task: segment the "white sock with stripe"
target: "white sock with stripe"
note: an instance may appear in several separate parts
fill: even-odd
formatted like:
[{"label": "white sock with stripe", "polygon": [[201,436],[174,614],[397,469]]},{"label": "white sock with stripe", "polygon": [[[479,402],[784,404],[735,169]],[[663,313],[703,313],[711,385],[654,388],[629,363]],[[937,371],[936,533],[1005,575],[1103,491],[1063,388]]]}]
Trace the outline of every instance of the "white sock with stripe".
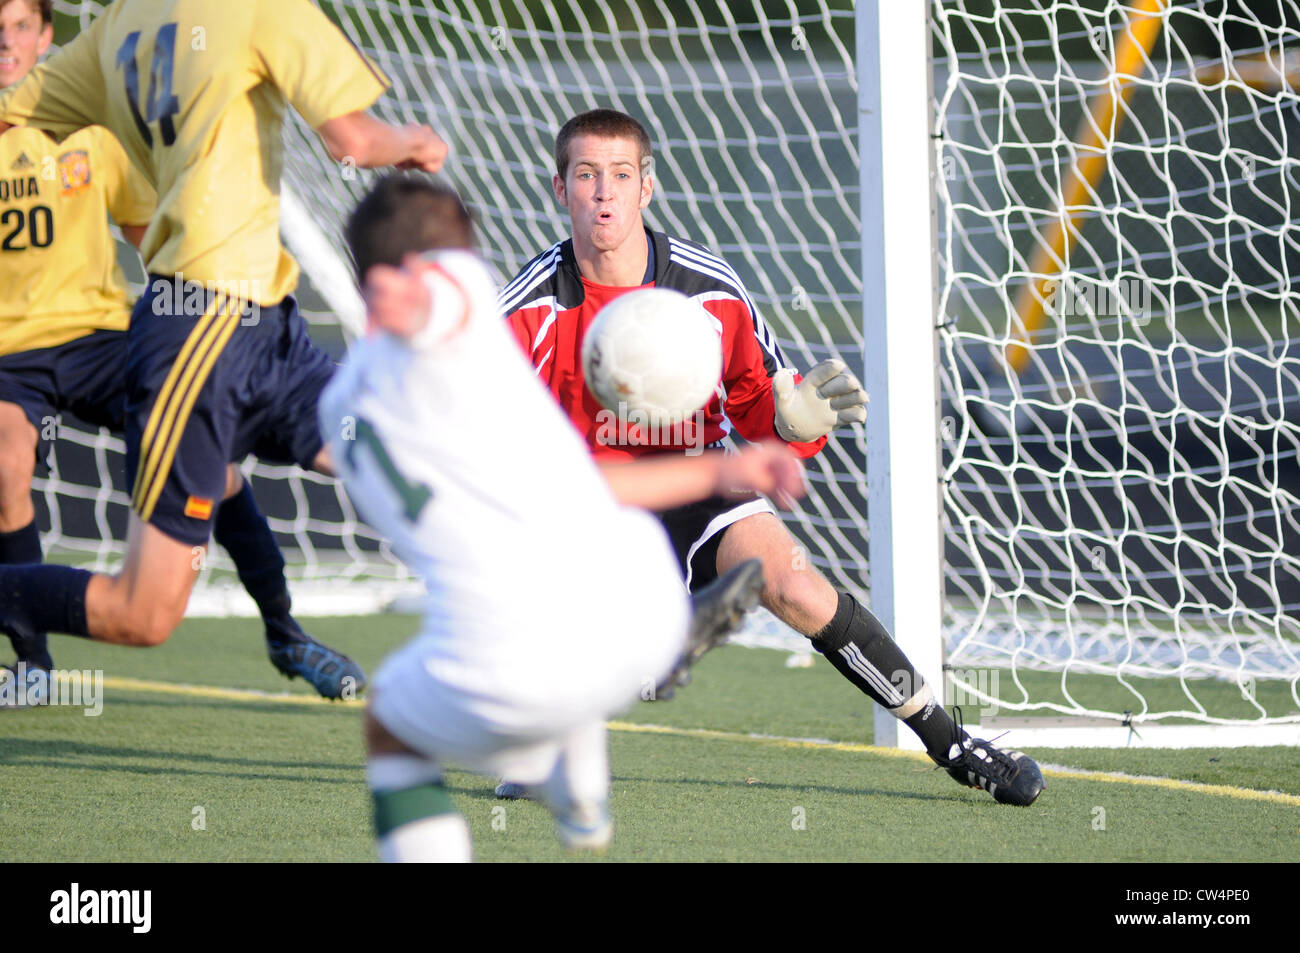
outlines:
[{"label": "white sock with stripe", "polygon": [[367,779],[374,801],[379,856],[382,862],[418,863],[442,863],[469,862],[473,859],[468,825],[456,811],[449,795],[442,783],[440,767],[436,762],[416,755],[385,754],[370,756],[367,767]]}]

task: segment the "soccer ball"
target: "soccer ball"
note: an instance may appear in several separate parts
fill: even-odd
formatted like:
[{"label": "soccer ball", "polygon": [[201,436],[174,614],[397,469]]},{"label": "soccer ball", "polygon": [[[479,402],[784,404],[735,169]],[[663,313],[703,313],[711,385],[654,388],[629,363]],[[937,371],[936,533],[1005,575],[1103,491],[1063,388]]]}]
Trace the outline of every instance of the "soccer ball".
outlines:
[{"label": "soccer ball", "polygon": [[586,331],[581,352],[586,385],[603,407],[620,415],[643,416],[653,426],[684,420],[706,404],[714,392],[722,373],[721,342],[711,316],[696,302],[680,292],[659,288],[646,288],[622,294],[603,308]]}]

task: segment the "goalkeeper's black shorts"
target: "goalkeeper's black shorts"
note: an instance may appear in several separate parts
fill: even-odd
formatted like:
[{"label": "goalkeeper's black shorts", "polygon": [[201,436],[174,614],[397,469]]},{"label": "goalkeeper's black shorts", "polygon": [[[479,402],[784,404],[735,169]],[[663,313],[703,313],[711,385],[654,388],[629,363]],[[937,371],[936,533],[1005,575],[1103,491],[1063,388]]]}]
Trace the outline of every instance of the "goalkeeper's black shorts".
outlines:
[{"label": "goalkeeper's black shorts", "polygon": [[712,497],[656,514],[667,531],[689,591],[695,591],[717,579],[716,555],[725,530],[734,523],[756,513],[773,512],[771,505],[762,497],[753,494],[741,497]]}]

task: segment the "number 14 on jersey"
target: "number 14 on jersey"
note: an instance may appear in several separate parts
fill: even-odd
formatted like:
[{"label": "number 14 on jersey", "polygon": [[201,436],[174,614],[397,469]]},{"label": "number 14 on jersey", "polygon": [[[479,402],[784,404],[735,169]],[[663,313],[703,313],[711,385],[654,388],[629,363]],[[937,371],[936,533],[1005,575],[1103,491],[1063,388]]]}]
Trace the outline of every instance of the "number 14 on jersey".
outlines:
[{"label": "number 14 on jersey", "polygon": [[170,146],[175,142],[176,134],[172,117],[179,111],[179,102],[173,91],[173,74],[177,27],[175,22],[162,25],[156,35],[149,75],[149,87],[142,114],[140,96],[140,76],[136,56],[141,31],[130,32],[117,53],[116,66],[123,70],[127,97],[137,128],[146,144],[152,147],[154,138],[149,124],[158,123],[164,146]]}]

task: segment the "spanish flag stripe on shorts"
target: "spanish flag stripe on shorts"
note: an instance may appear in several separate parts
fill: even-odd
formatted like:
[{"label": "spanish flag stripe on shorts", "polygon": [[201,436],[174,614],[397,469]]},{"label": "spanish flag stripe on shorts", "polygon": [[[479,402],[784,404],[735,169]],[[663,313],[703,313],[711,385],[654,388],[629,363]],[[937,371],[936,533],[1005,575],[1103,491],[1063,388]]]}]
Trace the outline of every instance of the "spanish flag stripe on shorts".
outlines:
[{"label": "spanish flag stripe on shorts", "polygon": [[141,443],[141,455],[132,504],[143,520],[148,521],[164,486],[192,408],[213,367],[240,320],[239,303],[218,294],[186,340],[155,400]]},{"label": "spanish flag stripe on shorts", "polygon": [[240,316],[237,312],[222,317],[217,324],[215,345],[208,354],[203,356],[200,372],[192,386],[186,391],[177,424],[173,429],[166,442],[166,451],[158,470],[159,475],[141,513],[143,519],[148,521],[166,482],[166,476],[170,470],[180,443],[185,424],[209,374],[240,322]]},{"label": "spanish flag stripe on shorts", "polygon": [[166,396],[169,405],[153,442],[142,446],[142,475],[148,489],[141,494],[138,510],[143,520],[148,521],[166,482],[193,405],[240,319],[237,312],[233,314],[220,314],[210,323],[176,386]]},{"label": "spanish flag stripe on shorts", "polygon": [[192,353],[215,316],[217,302],[214,298],[192,330],[183,345],[154,401],[141,442],[141,452],[132,500],[133,505],[139,510],[139,501],[144,497],[143,488],[145,476],[149,469],[148,463],[155,435],[167,406],[167,396],[171,393],[189,360]]},{"label": "spanish flag stripe on shorts", "polygon": [[173,363],[163,384],[155,398],[141,441],[141,451],[133,494],[132,505],[139,511],[145,495],[145,485],[148,474],[153,471],[155,436],[168,408],[169,398],[184,370],[188,365],[193,353],[216,316],[218,303],[215,297],[191,331]]}]

